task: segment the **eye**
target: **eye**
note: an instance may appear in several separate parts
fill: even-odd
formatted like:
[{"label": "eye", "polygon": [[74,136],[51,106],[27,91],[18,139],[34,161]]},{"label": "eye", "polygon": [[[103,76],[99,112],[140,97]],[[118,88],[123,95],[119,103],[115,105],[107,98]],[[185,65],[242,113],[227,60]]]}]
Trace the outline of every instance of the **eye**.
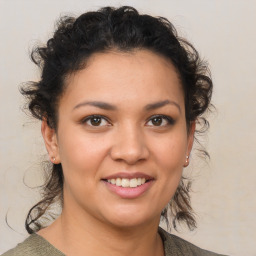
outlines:
[{"label": "eye", "polygon": [[100,127],[103,126],[109,126],[110,124],[108,120],[102,116],[98,115],[91,115],[93,116],[89,116],[82,120],[82,123],[87,125],[90,126]]},{"label": "eye", "polygon": [[165,126],[172,125],[174,124],[174,120],[171,117],[163,115],[158,115],[151,117],[147,123],[148,126],[158,126],[160,127]]}]

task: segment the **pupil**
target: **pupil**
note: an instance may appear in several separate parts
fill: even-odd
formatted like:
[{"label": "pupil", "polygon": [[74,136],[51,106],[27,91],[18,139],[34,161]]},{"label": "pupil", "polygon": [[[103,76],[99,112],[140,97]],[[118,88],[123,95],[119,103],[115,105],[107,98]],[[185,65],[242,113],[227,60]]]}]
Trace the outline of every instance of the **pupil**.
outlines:
[{"label": "pupil", "polygon": [[101,118],[95,117],[93,119],[92,117],[91,124],[95,126],[99,126],[101,122]]},{"label": "pupil", "polygon": [[152,123],[157,126],[160,126],[162,123],[162,118],[160,117],[155,117],[157,118],[153,118]]}]

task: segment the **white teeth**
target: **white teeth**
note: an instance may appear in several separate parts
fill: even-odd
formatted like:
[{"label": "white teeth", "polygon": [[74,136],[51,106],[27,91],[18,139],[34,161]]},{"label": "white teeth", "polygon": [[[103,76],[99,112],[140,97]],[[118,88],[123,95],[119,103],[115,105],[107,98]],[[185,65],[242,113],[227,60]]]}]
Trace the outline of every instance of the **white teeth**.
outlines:
[{"label": "white teeth", "polygon": [[116,180],[116,184],[117,186],[121,186],[122,184],[122,179],[118,178]]},{"label": "white teeth", "polygon": [[137,187],[137,179],[135,178],[133,179],[131,179],[130,182],[130,187]]},{"label": "white teeth", "polygon": [[122,179],[122,185],[120,186],[125,187],[129,187],[130,186],[130,182],[129,179]]},{"label": "white teeth", "polygon": [[129,179],[125,178],[121,179],[122,178],[118,178],[116,179],[108,179],[107,181],[112,184],[118,186],[134,188],[138,186],[142,185],[146,182],[146,178],[137,178]]}]

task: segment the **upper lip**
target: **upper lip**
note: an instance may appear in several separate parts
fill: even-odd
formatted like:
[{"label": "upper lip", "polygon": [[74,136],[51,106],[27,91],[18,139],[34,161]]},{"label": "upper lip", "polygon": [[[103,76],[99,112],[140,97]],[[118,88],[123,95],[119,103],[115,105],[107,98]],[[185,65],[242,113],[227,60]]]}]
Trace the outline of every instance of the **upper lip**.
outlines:
[{"label": "upper lip", "polygon": [[131,173],[133,172],[121,172],[117,173],[107,176],[101,179],[105,180],[121,178],[123,179],[124,178],[128,179],[139,178],[145,178],[146,180],[150,180],[154,179],[153,177],[147,174],[146,174],[139,172]]}]

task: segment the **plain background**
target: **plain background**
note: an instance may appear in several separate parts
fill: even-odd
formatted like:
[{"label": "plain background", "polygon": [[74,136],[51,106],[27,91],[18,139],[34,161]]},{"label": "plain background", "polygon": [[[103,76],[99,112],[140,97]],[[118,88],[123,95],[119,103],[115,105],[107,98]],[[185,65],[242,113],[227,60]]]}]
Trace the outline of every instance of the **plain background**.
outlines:
[{"label": "plain background", "polygon": [[[207,147],[212,159],[208,164],[197,158],[195,152],[192,155],[192,162],[189,171],[194,180],[192,199],[198,222],[198,230],[191,232],[181,229],[178,235],[208,250],[236,256],[243,255],[251,256],[256,255],[256,172],[255,164],[256,158],[256,109],[255,105],[256,87],[255,83],[256,69],[256,1],[244,0],[146,0],[129,1],[101,0],[39,0],[0,0],[0,153],[0,253],[14,246],[27,236],[24,227],[24,221],[27,211],[39,198],[38,191],[25,186],[24,182],[29,186],[40,185],[42,177],[40,163],[45,157],[45,151],[40,134],[40,123],[31,119],[22,112],[23,101],[18,89],[22,82],[39,79],[39,73],[29,59],[29,51],[36,42],[43,42],[52,35],[54,23],[61,14],[78,14],[107,5],[117,6],[131,5],[144,13],[166,17],[172,21],[180,33],[194,44],[203,58],[207,59],[210,64],[214,85],[213,102],[218,110],[211,116],[211,127],[206,140]],[[7,214],[8,222],[12,229],[4,222]]]}]

